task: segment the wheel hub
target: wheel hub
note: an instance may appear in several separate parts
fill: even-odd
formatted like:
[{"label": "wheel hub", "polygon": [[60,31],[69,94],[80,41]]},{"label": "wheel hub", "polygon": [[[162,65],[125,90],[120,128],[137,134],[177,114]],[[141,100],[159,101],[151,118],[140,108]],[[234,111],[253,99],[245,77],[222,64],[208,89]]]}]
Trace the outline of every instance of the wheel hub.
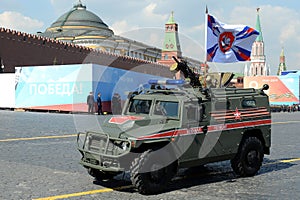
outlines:
[{"label": "wheel hub", "polygon": [[256,165],[254,164],[257,163],[258,159],[258,155],[257,151],[253,150],[251,151],[247,154],[247,161],[250,166]]}]

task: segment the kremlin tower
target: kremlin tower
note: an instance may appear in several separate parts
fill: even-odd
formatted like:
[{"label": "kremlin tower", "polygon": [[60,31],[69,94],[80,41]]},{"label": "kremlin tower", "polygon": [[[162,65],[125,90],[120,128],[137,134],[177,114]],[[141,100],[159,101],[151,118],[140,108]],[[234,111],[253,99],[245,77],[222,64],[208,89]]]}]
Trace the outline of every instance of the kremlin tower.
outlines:
[{"label": "kremlin tower", "polygon": [[181,58],[182,56],[178,33],[178,25],[174,20],[174,12],[172,12],[169,19],[165,25],[165,33],[163,45],[162,49],[161,60],[159,60],[159,63],[162,64],[170,66],[175,62],[172,57],[174,56],[177,58]]},{"label": "kremlin tower", "polygon": [[[165,65],[170,66],[175,63],[174,59],[172,58],[173,56],[180,59],[182,58],[182,54],[179,40],[178,31],[178,24],[175,22],[174,17],[174,12],[172,12],[169,19],[165,25],[165,34],[162,51],[161,56],[161,60],[158,60],[158,63]],[[180,79],[180,72],[177,72],[175,76],[177,78],[175,79]]]},{"label": "kremlin tower", "polygon": [[[249,75],[250,76],[268,76],[269,74],[269,70],[266,64],[266,57],[264,53],[264,43],[261,28],[259,13],[260,8],[257,8],[257,15],[256,26],[256,30],[260,33],[253,45],[252,48],[251,59],[251,63],[249,71],[249,74],[245,73],[245,76]],[[246,65],[245,68],[247,67]]]},{"label": "kremlin tower", "polygon": [[282,72],[287,70],[285,62],[284,48],[283,50],[283,47],[280,55],[280,61],[277,73],[277,75],[281,75]]}]

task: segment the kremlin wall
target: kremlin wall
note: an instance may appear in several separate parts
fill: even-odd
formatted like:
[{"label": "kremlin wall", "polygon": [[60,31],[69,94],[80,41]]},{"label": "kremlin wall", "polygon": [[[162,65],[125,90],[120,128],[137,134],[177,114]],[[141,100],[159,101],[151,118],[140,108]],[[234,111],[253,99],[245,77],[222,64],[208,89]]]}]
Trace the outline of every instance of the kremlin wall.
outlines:
[{"label": "kremlin wall", "polygon": [[[169,67],[174,63],[172,56],[186,60],[191,68],[198,74],[209,69],[208,65],[194,59],[182,55],[178,34],[178,25],[175,21],[173,12],[165,25],[165,38],[161,48],[154,47],[131,39],[118,36],[95,14],[87,10],[80,0],[72,9],[61,16],[44,32],[40,32],[36,35],[0,28],[0,57],[1,61],[0,76],[0,108],[56,111],[87,112],[86,97],[91,90],[96,97],[98,92],[103,93],[104,111],[111,112],[111,99],[115,93],[119,93],[123,102],[126,98],[128,91],[134,90],[143,86],[149,78],[175,78],[174,74],[170,72]],[[284,52],[281,53],[278,71],[278,76],[270,76],[270,68],[267,64],[264,52],[264,44],[258,9],[257,13],[256,28],[260,33],[253,45],[252,50],[250,68],[246,65],[244,75],[231,84],[237,87],[248,87],[261,88],[264,83],[270,84],[270,88],[268,92],[271,105],[290,105],[299,104],[299,72],[283,73],[286,70]],[[180,75],[176,74],[176,78],[180,78]]]}]

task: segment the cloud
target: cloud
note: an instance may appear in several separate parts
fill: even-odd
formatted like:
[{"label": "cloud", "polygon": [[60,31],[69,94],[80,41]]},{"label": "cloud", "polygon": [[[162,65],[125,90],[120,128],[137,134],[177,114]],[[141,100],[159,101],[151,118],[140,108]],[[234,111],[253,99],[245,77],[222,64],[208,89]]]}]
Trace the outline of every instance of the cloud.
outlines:
[{"label": "cloud", "polygon": [[143,8],[139,14],[141,16],[140,20],[141,19],[148,24],[153,23],[158,24],[165,23],[168,17],[168,15],[166,14],[161,14],[155,13],[155,8],[156,10],[157,4],[155,3],[150,3],[144,8]]},{"label": "cloud", "polygon": [[141,27],[143,28],[138,28],[129,30],[120,34],[122,36],[131,39],[154,47],[161,48],[161,47],[163,43],[164,33],[164,29],[158,28],[152,28],[154,27],[149,28]]},{"label": "cloud", "polygon": [[280,45],[284,46],[287,43],[297,43],[299,47],[300,43],[300,30],[297,28],[300,27],[300,21],[292,21],[294,22],[289,22],[282,27],[279,37]]},{"label": "cloud", "polygon": [[[141,9],[132,12],[120,21],[116,21],[110,26],[116,35],[120,35],[131,39],[137,41],[156,47],[161,48],[163,42],[164,34],[164,25],[168,18],[170,14],[161,14],[157,13],[156,9],[158,4],[151,2],[153,3],[146,4],[141,7]],[[162,25],[158,28],[157,26],[158,24]]]},{"label": "cloud", "polygon": [[41,29],[44,25],[44,23],[38,20],[25,16],[20,13],[11,11],[6,11],[0,14],[0,26],[3,27],[20,31],[25,32],[34,32],[39,29]]},{"label": "cloud", "polygon": [[135,26],[129,25],[127,21],[125,20],[120,20],[122,21],[117,21],[114,23],[113,23],[111,27],[115,34],[118,35],[123,34],[121,33],[127,32],[134,29],[136,29],[139,27]]},{"label": "cloud", "polygon": [[154,11],[157,6],[157,4],[153,3],[151,3],[143,9],[142,13],[143,13],[148,17],[158,17],[156,16],[160,17],[160,16],[154,13]]},{"label": "cloud", "polygon": [[294,13],[290,10],[284,10],[286,11],[282,13],[283,15],[284,16],[280,18],[280,23],[283,25],[278,29],[280,30],[279,39],[282,44],[291,40],[300,44],[300,31],[298,27],[300,26],[300,17],[298,13]]},{"label": "cloud", "polygon": [[119,35],[124,32],[128,30],[129,29],[128,24],[126,20],[121,20],[123,21],[117,21],[113,24],[111,26],[112,29],[116,35]]}]

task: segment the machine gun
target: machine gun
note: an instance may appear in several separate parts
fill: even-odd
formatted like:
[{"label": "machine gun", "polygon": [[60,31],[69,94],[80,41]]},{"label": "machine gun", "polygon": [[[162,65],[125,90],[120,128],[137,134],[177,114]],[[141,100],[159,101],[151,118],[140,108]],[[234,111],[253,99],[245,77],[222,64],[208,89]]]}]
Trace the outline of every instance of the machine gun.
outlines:
[{"label": "machine gun", "polygon": [[[178,61],[173,55],[173,59],[177,62],[171,66],[170,69],[172,71],[180,71],[183,73],[184,77],[190,79],[190,85],[194,88],[198,87],[200,91],[204,92],[209,88],[222,88],[226,87],[231,83],[229,82],[233,79],[234,75],[232,72],[215,72],[209,73],[202,77],[201,77],[197,74],[194,73],[188,66],[186,61]],[[201,84],[200,79],[202,78],[204,82],[204,86]]]},{"label": "machine gun", "polygon": [[202,90],[202,85],[199,79],[199,75],[195,74],[188,66],[186,61],[178,61],[175,56],[171,57],[177,62],[169,68],[171,69],[169,70],[174,71],[181,71],[183,74],[185,78],[189,78],[190,80],[190,85],[193,87],[199,87],[200,91]]}]

